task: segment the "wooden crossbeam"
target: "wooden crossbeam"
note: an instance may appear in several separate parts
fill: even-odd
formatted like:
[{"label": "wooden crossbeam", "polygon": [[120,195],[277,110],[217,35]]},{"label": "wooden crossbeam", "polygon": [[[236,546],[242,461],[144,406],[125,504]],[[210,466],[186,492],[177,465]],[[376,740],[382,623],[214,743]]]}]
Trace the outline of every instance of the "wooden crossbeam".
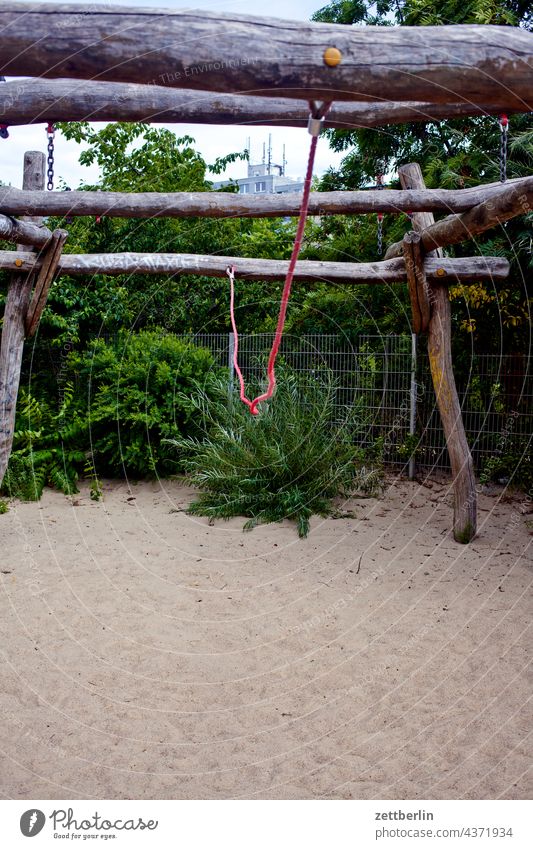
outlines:
[{"label": "wooden crossbeam", "polygon": [[[30,78],[9,81],[0,86],[0,117],[10,126],[40,122],[81,121],[109,121],[251,125],[307,127],[309,109],[307,101],[273,97],[268,98],[175,89],[140,84],[61,79],[54,80]],[[384,101],[370,103],[346,102],[334,103],[325,121],[325,127],[344,129],[355,128],[374,128],[398,123],[437,121],[462,117],[498,114],[502,107],[491,104],[477,104],[466,101],[442,103]],[[520,112],[533,107],[533,95],[529,104],[524,104]],[[507,112],[518,111],[507,106]]]},{"label": "wooden crossbeam", "polygon": [[17,220],[4,215],[0,214],[0,240],[37,247],[43,247],[48,244],[52,236],[51,231],[45,226],[21,220]]},{"label": "wooden crossbeam", "polygon": [[[108,5],[13,3],[4,1],[0,10],[0,73],[10,76],[62,77],[161,85],[170,87],[297,99],[346,100],[382,100],[384,91],[390,100],[442,103],[455,99],[522,109],[531,108],[531,67],[533,63],[533,34],[518,28],[494,26],[358,27],[252,17],[229,13],[164,9],[115,8]],[[326,66],[323,55],[330,46],[339,49],[342,61],[334,67]]]},{"label": "wooden crossbeam", "polygon": [[[520,184],[512,183],[502,184],[502,190],[479,203],[463,214],[450,216],[430,225],[421,231],[422,249],[426,252],[468,240],[517,216],[524,215],[533,210],[533,177],[523,178]],[[403,254],[403,242],[396,242],[387,249],[386,259],[393,258]]]},{"label": "wooden crossbeam", "polygon": [[[11,215],[100,216],[105,215],[124,218],[174,217],[178,218],[197,217],[223,218],[228,217],[270,217],[299,216],[302,193],[249,195],[223,192],[139,193],[87,191],[57,192],[26,192],[10,187],[0,187],[0,212]],[[388,213],[411,212],[426,210],[450,212],[467,211],[484,201],[495,201],[513,185],[518,196],[526,194],[533,185],[533,178],[522,178],[503,185],[499,182],[460,190],[426,189],[422,191],[372,190],[324,192],[312,192],[310,196],[309,215],[351,214],[384,212]]]},{"label": "wooden crossbeam", "polygon": [[25,319],[25,328],[27,337],[33,336],[37,328],[46,303],[51,284],[57,272],[63,248],[69,234],[64,230],[58,229],[53,232],[50,242],[40,258],[40,267],[32,296]]},{"label": "wooden crossbeam", "polygon": [[[236,266],[236,280],[279,281],[285,277],[289,261],[189,254],[168,254],[119,253],[115,254],[62,254],[57,271],[62,274],[75,275],[104,274],[108,275],[139,274],[171,275],[184,274],[217,277],[225,277],[228,265]],[[295,280],[310,282],[323,281],[347,284],[366,284],[403,283],[407,280],[404,259],[395,259],[373,263],[345,263],[310,261],[299,261],[294,276]],[[424,270],[428,280],[438,280],[450,283],[477,280],[503,280],[509,275],[509,262],[503,257],[473,257],[456,259],[425,259]],[[37,254],[4,251],[0,251],[0,268],[24,271],[37,270],[42,267],[42,261]]]}]

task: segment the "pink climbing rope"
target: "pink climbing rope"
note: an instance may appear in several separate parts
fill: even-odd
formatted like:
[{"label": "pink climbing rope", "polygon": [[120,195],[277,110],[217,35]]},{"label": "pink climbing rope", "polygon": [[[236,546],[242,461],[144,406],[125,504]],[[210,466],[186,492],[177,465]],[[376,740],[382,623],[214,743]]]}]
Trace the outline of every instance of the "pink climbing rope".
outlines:
[{"label": "pink climbing rope", "polygon": [[268,361],[267,372],[268,382],[267,391],[250,401],[246,396],[244,379],[238,363],[238,334],[234,312],[234,284],[235,266],[228,267],[227,274],[230,280],[230,313],[234,339],[233,365],[238,376],[240,387],[240,399],[248,408],[252,415],[258,415],[258,404],[269,399],[273,396],[276,387],[275,364],[282,338],[295,268],[301,248],[308,212],[310,191],[319,132],[324,117],[332,104],[327,103],[321,106],[319,110],[312,104],[312,113],[309,123],[309,130],[312,136],[304,185],[302,202],[297,230],[282,294],[278,320],[274,338]]}]

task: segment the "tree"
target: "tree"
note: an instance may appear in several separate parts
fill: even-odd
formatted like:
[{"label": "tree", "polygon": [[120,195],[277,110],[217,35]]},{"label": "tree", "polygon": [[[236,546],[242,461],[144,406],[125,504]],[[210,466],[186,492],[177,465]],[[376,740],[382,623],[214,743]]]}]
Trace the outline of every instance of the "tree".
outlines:
[{"label": "tree", "polygon": [[[53,285],[39,332],[41,341],[59,348],[67,342],[83,346],[98,333],[113,334],[121,327],[139,328],[162,327],[177,333],[229,330],[229,291],[227,281],[181,275],[175,278],[146,276],[110,277],[100,275],[85,279],[62,277]],[[220,219],[119,219],[104,216],[100,219],[89,218],[53,219],[49,226],[63,225],[70,231],[65,251],[70,253],[131,251],[237,255],[282,258],[289,256],[294,225],[281,219],[261,220],[228,218]],[[88,145],[80,154],[81,165],[98,164],[101,176],[96,185],[81,183],[81,190],[136,191],[176,191],[193,192],[213,190],[207,175],[209,166],[194,147],[194,139],[144,124],[113,123],[99,129],[83,122],[59,125],[65,137]],[[244,331],[269,327],[271,309],[265,294],[265,283],[249,283],[239,292],[238,315]],[[228,155],[214,163],[210,170],[221,171],[228,162],[247,157],[243,153]]]},{"label": "tree", "polygon": [[[320,183],[323,190],[362,188],[375,184],[377,173],[395,175],[398,166],[409,161],[419,161],[428,187],[460,188],[499,179],[500,128],[496,117],[482,117],[449,121],[392,125],[374,130],[328,130],[331,148],[345,153],[340,169],[328,171]],[[500,324],[504,344],[515,349],[529,345],[530,294],[526,282],[531,275],[532,259],[530,232],[533,215],[529,214],[489,232],[472,243],[466,243],[449,250],[456,256],[478,254],[506,255],[511,261],[512,271],[508,282],[497,287],[477,285],[451,289],[456,329],[475,337],[478,349],[489,350],[501,341],[494,332],[495,323]],[[419,26],[455,23],[513,25],[531,29],[533,25],[533,8],[528,0],[473,0],[467,1],[405,0],[371,3],[366,0],[336,0],[313,15],[313,19],[350,25]],[[367,216],[333,224],[325,218],[315,240],[326,244],[333,257],[336,249],[340,260],[346,252],[346,244],[355,237],[359,259],[376,258],[375,247],[376,218]],[[530,115],[514,115],[510,117],[508,177],[531,175],[533,168],[533,136]],[[396,241],[410,226],[407,216],[385,216],[384,225],[387,241]],[[396,330],[406,330],[405,314],[400,310]],[[365,296],[371,303],[377,295],[374,291]]]}]

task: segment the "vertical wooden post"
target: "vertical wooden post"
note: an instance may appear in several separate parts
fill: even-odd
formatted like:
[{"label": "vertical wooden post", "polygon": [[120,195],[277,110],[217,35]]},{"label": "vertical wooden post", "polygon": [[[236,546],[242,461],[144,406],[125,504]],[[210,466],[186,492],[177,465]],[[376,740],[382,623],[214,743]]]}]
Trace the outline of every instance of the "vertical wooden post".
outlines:
[{"label": "vertical wooden post", "polygon": [[[34,274],[28,274],[14,274],[9,282],[5,306],[0,349],[0,486],[6,472],[13,441],[16,407],[20,378],[25,331],[25,319],[30,299]],[[45,184],[45,155],[41,152],[31,151],[24,154],[23,189],[43,191]],[[20,251],[28,251],[32,248],[20,245],[16,247]],[[29,220],[41,224],[42,218],[26,218]]]},{"label": "vertical wooden post", "polygon": [[[430,290],[431,316],[429,326],[428,347],[430,366],[435,393],[444,431],[452,469],[454,492],[454,518],[453,531],[455,540],[462,543],[468,543],[475,537],[477,526],[477,499],[473,463],[464,428],[459,400],[454,379],[451,350],[451,309],[447,285],[432,281]],[[416,162],[399,167],[399,173],[402,189],[424,189],[425,185],[420,167]],[[435,222],[432,213],[422,212],[413,214],[413,229],[420,232]],[[441,248],[427,255],[438,257],[444,255]]]}]

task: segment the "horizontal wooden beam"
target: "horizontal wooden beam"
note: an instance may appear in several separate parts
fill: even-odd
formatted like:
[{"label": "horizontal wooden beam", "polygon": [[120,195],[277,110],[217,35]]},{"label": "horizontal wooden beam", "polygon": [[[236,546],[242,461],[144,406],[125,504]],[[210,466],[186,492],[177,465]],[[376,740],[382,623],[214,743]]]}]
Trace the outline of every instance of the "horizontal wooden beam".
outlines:
[{"label": "horizontal wooden beam", "polygon": [[0,240],[37,247],[43,247],[47,245],[52,237],[52,233],[46,226],[20,220],[16,220],[0,213]]},{"label": "horizontal wooden beam", "polygon": [[[469,240],[476,236],[517,216],[525,215],[533,210],[533,177],[528,177],[517,183],[504,183],[500,193],[484,200],[463,214],[449,216],[425,228],[420,234],[422,247],[425,252]],[[386,260],[403,255],[403,242],[396,242],[387,249]]]},{"label": "horizontal wooden beam", "polygon": [[[9,81],[0,86],[0,122],[11,126],[41,122],[106,121],[251,125],[307,127],[309,106],[307,102],[286,98],[269,98],[174,89],[140,84],[58,79],[54,80],[30,78]],[[386,100],[378,103],[334,103],[325,121],[325,126],[338,129],[371,128],[407,122],[423,122],[500,113],[501,108],[490,104],[479,106],[468,101],[437,104],[420,102],[391,102]],[[516,111],[507,107],[508,112]]]},{"label": "horizontal wooden beam", "polygon": [[[104,274],[108,275],[139,274],[170,275],[187,274],[225,278],[227,266],[235,266],[237,280],[278,281],[284,279],[288,268],[288,261],[188,254],[163,254],[119,253],[115,254],[91,254],[73,255],[63,254],[58,264],[58,273],[73,275],[85,275]],[[300,281],[324,281],[347,284],[366,284],[401,283],[407,280],[404,259],[396,259],[373,263],[346,263],[307,261],[298,262],[294,278]],[[496,257],[473,257],[456,259],[441,258],[424,260],[424,268],[427,279],[453,282],[472,280],[506,279],[510,270],[507,259]],[[36,270],[40,268],[41,261],[36,254],[0,251],[0,268],[22,271]]]},{"label": "horizontal wooden beam", "polygon": [[[230,13],[166,9],[114,7],[110,5],[13,3],[4,1],[0,9],[0,73],[9,76],[45,76],[160,85],[177,88],[305,99],[362,101],[387,98],[391,100],[445,103],[455,99],[522,109],[532,108],[531,67],[533,63],[533,34],[519,28],[495,26],[359,27],[255,17]],[[324,53],[331,46],[340,52],[340,62],[333,67],[325,64]]]},{"label": "horizontal wooden beam", "polygon": [[[39,215],[74,216],[107,215],[112,217],[131,218],[167,217],[171,218],[204,217],[220,218],[231,217],[279,217],[300,215],[301,193],[248,195],[221,192],[169,193],[123,193],[92,191],[52,192],[26,192],[10,187],[0,187],[0,211],[10,215]],[[310,193],[309,215],[349,214],[382,212],[393,213],[427,210],[450,212],[467,211],[484,200],[497,199],[511,183],[503,185],[499,182],[460,190],[430,189],[410,191],[394,190],[375,190],[324,192]],[[520,193],[529,186],[530,178],[522,178],[512,183]]]}]

